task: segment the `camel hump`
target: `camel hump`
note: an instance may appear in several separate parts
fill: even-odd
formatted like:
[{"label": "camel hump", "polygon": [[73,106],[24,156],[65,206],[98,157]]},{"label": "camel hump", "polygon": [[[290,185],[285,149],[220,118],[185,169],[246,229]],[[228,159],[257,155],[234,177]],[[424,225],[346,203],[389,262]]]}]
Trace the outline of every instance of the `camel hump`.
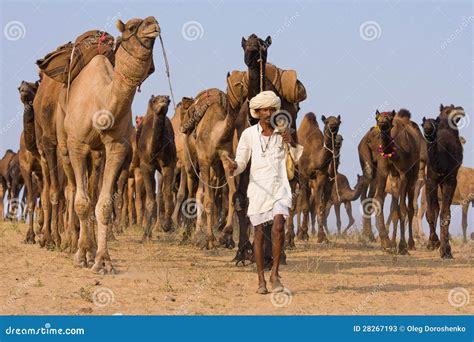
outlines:
[{"label": "camel hump", "polygon": [[113,36],[104,31],[92,30],[84,33],[76,38],[75,43],[69,42],[59,47],[54,51],[48,54],[43,58],[35,62],[43,73],[57,81],[63,83],[67,83],[69,76],[71,82],[90,61],[97,55],[103,55],[107,57],[113,65],[115,58],[113,46],[115,41]]},{"label": "camel hump", "polygon": [[208,108],[212,105],[216,103],[220,104],[225,108],[227,108],[227,94],[216,88],[211,88],[200,92],[195,98],[194,102],[188,109],[184,111],[183,119],[181,123],[181,132],[185,134],[189,134],[193,132],[205,114]]},{"label": "camel hump", "polygon": [[319,125],[317,121],[316,115],[312,112],[308,112],[304,117],[303,120],[306,121],[311,124],[316,125],[318,128],[319,126]]}]

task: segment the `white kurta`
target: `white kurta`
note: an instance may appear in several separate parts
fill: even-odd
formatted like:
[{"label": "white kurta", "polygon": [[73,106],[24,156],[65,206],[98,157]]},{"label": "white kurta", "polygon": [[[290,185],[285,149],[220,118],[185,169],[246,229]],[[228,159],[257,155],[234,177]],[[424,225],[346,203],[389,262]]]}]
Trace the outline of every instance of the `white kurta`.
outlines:
[{"label": "white kurta", "polygon": [[[260,124],[257,124],[248,128],[243,131],[238,144],[235,160],[238,166],[234,173],[234,177],[244,171],[251,157],[250,178],[247,193],[249,199],[249,203],[247,215],[249,216],[266,213],[273,210],[276,203],[290,208],[292,204],[292,194],[286,171],[285,154],[281,135],[275,131],[269,138],[262,135],[262,128]],[[290,153],[295,163],[297,163],[301,156],[303,151],[303,146],[299,145],[295,147],[290,147]]]}]

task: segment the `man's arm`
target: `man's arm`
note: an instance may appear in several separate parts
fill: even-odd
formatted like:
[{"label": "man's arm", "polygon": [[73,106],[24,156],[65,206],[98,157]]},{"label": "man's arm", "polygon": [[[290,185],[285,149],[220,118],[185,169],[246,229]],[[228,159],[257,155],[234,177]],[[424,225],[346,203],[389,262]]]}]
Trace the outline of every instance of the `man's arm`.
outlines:
[{"label": "man's arm", "polygon": [[298,162],[303,152],[303,146],[298,144],[293,145],[295,146],[290,145],[289,151],[292,158],[296,165]]},{"label": "man's arm", "polygon": [[236,152],[235,162],[237,166],[232,176],[236,176],[244,171],[246,168],[251,156],[251,143],[247,132],[244,132],[239,140]]}]

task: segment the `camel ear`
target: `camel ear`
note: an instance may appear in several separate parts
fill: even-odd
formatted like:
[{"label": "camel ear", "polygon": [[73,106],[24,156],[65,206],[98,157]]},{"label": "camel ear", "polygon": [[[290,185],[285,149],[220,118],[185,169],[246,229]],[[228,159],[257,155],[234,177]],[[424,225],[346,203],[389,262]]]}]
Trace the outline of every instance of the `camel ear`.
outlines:
[{"label": "camel ear", "polygon": [[443,104],[440,104],[440,112],[442,112],[444,108]]},{"label": "camel ear", "polygon": [[438,116],[435,121],[438,125],[440,121],[440,117]]},{"label": "camel ear", "polygon": [[461,143],[461,144],[465,144],[466,143],[466,139],[462,136],[460,136],[459,139]]},{"label": "camel ear", "polygon": [[376,116],[380,115],[380,113],[378,109],[377,108],[376,113],[375,111]]},{"label": "camel ear", "polygon": [[125,30],[125,25],[120,19],[118,20],[117,21],[116,26],[119,31],[119,32],[123,33]]},{"label": "camel ear", "polygon": [[265,39],[265,44],[267,48],[272,44],[272,41],[271,36],[267,36],[266,41]]},{"label": "camel ear", "polygon": [[327,119],[324,114],[323,116],[322,114],[321,119],[323,123],[325,123]]},{"label": "camel ear", "polygon": [[426,117],[423,117],[422,119],[422,123],[423,125],[426,121]]},{"label": "camel ear", "polygon": [[341,122],[341,117],[342,116],[338,115],[337,118],[339,122],[340,124]]},{"label": "camel ear", "polygon": [[246,40],[243,36],[241,42],[241,44],[242,48],[245,49],[246,44]]},{"label": "camel ear", "polygon": [[394,110],[392,110],[392,113],[391,113],[393,117],[396,115],[396,111]]},{"label": "camel ear", "polygon": [[40,86],[39,85],[39,81],[36,81],[35,84],[36,87]]}]

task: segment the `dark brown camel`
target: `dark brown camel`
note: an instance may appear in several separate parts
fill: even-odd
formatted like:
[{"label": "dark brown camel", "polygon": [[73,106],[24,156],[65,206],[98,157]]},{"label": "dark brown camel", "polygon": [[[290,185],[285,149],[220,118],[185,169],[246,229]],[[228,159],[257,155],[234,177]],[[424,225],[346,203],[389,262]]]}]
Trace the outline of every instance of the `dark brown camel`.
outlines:
[{"label": "dark brown camel", "polygon": [[[412,226],[414,214],[414,197],[415,187],[418,177],[420,161],[420,149],[416,131],[411,125],[408,117],[396,116],[396,111],[380,113],[376,110],[376,126],[370,129],[366,134],[359,145],[359,156],[365,180],[364,191],[373,180],[368,200],[364,198],[361,202],[364,210],[364,229],[370,230],[370,218],[371,212],[367,212],[368,207],[375,208],[376,223],[383,248],[391,249],[391,243],[385,226],[383,208],[387,179],[389,174],[399,178],[399,190],[395,195],[399,196],[396,200],[396,208],[398,217],[408,217],[409,232],[408,249],[414,249]],[[401,234],[398,249],[399,254],[408,254],[405,236],[405,220],[400,220],[400,227]],[[373,199],[371,195],[375,192]]]},{"label": "dark brown camel", "polygon": [[[290,114],[292,133],[293,140],[298,144],[298,138],[296,132],[296,119],[299,108],[298,104],[289,102],[275,89],[273,85],[266,77],[265,72],[267,60],[268,49],[272,43],[270,35],[264,40],[253,34],[251,34],[248,39],[242,38],[241,45],[244,51],[244,61],[248,68],[248,93],[246,98],[242,96],[238,107],[231,109],[236,117],[235,127],[239,139],[244,129],[252,125],[256,124],[258,120],[252,118],[249,109],[249,100],[264,90],[272,90],[281,98],[281,112]],[[238,249],[234,260],[237,264],[246,260],[253,260],[253,249],[249,239],[248,230],[250,223],[246,214],[248,205],[247,196],[247,190],[249,179],[250,162],[246,170],[240,174],[236,193],[234,197],[234,206],[237,213],[239,225],[239,240]],[[227,245],[232,238],[232,230],[228,229],[220,239],[221,243],[227,241]],[[271,241],[267,239],[265,245],[266,255],[271,254]],[[287,219],[285,224],[287,230],[293,231],[293,223],[291,219]],[[290,183],[293,192],[296,187],[296,178]],[[271,225],[269,225],[268,230],[265,235],[270,236]],[[292,208],[289,215],[294,216],[294,208]],[[266,264],[271,264],[270,260],[266,260]]]},{"label": "dark brown camel", "polygon": [[8,210],[9,218],[12,220],[17,221],[19,212],[21,215],[21,210],[25,203],[21,203],[19,198],[20,192],[24,184],[24,180],[21,173],[20,166],[19,157],[19,153],[16,153],[9,163],[7,173],[7,185],[9,193],[8,196],[9,209]]},{"label": "dark brown camel", "polygon": [[[318,197],[316,213],[318,225],[318,235],[317,242],[319,243],[328,241],[324,228],[326,224],[327,210],[333,190],[334,180],[337,173],[339,151],[342,143],[342,138],[338,133],[341,122],[340,116],[329,116],[327,119],[323,114],[322,119],[324,126],[323,132],[320,130],[314,113],[308,113],[304,117],[298,130],[298,134],[299,142],[304,148],[298,167],[299,173],[300,199],[301,209],[303,216],[303,220],[298,232],[298,238],[302,240],[308,240],[309,212],[310,194],[311,196],[310,180],[315,180],[314,185],[314,192]],[[292,231],[287,231],[287,245],[294,246],[293,238],[294,234]]]},{"label": "dark brown camel", "polygon": [[[463,160],[463,148],[459,138],[459,132],[457,126],[458,121],[465,115],[464,108],[451,105],[444,107],[441,103],[439,116],[435,119],[429,119],[423,118],[422,125],[427,146],[428,152],[427,174],[426,185],[427,209],[427,218],[430,228],[430,235],[428,245],[428,249],[433,249],[440,248],[440,254],[442,258],[452,258],[451,247],[449,241],[450,208],[457,184],[457,174]],[[436,223],[439,215],[440,217],[440,240],[436,233]],[[441,189],[441,201],[438,200],[438,189]]]},{"label": "dark brown camel", "polygon": [[157,209],[155,190],[155,172],[158,171],[161,175],[158,190],[163,194],[164,202],[164,213],[160,211],[160,218],[156,221],[164,231],[169,231],[173,229],[171,217],[173,209],[172,191],[174,178],[174,170],[176,166],[176,148],[174,144],[174,133],[170,121],[166,116],[170,102],[168,96],[151,96],[148,105],[148,110],[139,127],[137,133],[137,149],[140,161],[140,168],[145,186],[146,192],[146,226],[142,240],[151,239],[152,233],[152,218],[156,215]]}]

